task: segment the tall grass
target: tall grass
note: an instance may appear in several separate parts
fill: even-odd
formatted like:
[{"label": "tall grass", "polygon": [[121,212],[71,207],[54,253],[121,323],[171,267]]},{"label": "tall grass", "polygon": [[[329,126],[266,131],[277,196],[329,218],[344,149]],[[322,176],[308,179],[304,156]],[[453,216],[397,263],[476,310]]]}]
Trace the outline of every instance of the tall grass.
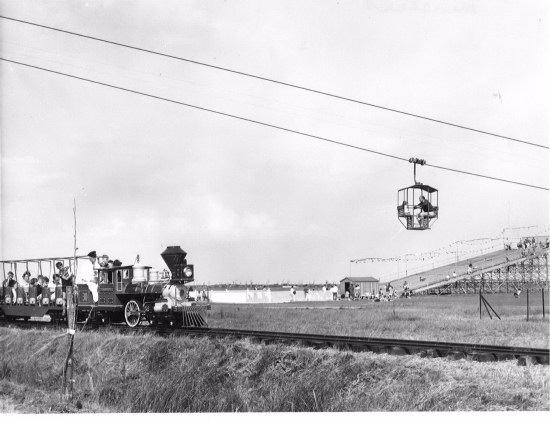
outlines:
[{"label": "tall grass", "polygon": [[[427,411],[488,410],[549,410],[549,366],[520,367],[513,361],[494,363],[425,359],[415,356],[395,356],[308,349],[295,346],[255,344],[246,340],[171,338],[161,338],[149,336],[123,336],[107,333],[80,333],[75,340],[75,400],[81,403],[85,412],[106,411],[118,412],[317,411]],[[2,360],[0,375],[0,394],[8,394],[20,410],[27,412],[55,412],[76,411],[75,406],[63,402],[59,396],[66,341],[45,331],[18,331],[0,327],[0,353]]]}]

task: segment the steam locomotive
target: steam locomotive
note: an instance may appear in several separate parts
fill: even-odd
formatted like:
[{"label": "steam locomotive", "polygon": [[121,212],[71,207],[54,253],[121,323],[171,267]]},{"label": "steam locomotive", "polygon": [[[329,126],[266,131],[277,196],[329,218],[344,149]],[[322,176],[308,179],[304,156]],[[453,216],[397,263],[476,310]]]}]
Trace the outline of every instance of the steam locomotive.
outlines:
[{"label": "steam locomotive", "polygon": [[[178,246],[169,246],[161,255],[171,273],[171,278],[160,282],[151,279],[150,267],[139,264],[98,268],[97,302],[94,302],[92,292],[87,284],[76,284],[77,307],[76,314],[77,322],[96,324],[124,323],[132,329],[146,321],[151,327],[159,324],[177,327],[206,327],[206,313],[210,308],[209,304],[196,302],[189,298],[189,288],[185,285],[194,281],[194,266],[186,261],[187,253]],[[30,287],[28,294],[19,292],[18,299],[14,301],[12,288],[2,285],[0,297],[0,317],[7,320],[41,318],[48,315],[53,322],[66,322],[66,309],[61,286],[57,286],[54,291],[42,290],[40,299],[36,300],[36,293]],[[13,264],[13,260],[1,263],[8,263]]]}]

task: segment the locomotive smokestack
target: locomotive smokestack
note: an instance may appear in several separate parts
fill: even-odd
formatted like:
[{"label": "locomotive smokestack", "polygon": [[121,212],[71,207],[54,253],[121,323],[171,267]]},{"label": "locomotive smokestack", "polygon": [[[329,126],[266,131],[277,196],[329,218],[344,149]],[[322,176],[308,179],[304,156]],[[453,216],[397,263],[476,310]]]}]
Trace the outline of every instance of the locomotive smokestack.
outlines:
[{"label": "locomotive smokestack", "polygon": [[192,282],[194,279],[194,270],[193,265],[188,265],[186,258],[187,253],[178,246],[168,246],[166,250],[160,254],[171,272],[172,276],[171,283],[183,283]]}]

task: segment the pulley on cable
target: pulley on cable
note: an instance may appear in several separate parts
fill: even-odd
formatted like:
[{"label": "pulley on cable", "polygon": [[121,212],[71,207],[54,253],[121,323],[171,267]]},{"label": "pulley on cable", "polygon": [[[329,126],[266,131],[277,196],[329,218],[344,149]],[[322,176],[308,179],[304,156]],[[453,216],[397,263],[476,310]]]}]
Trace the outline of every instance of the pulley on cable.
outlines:
[{"label": "pulley on cable", "polygon": [[416,181],[416,164],[423,165],[427,163],[424,159],[410,158],[409,162],[414,164],[414,185],[398,190],[397,204],[398,218],[403,225],[408,230],[425,230],[430,229],[432,224],[438,219],[438,190],[426,184],[421,183]]}]

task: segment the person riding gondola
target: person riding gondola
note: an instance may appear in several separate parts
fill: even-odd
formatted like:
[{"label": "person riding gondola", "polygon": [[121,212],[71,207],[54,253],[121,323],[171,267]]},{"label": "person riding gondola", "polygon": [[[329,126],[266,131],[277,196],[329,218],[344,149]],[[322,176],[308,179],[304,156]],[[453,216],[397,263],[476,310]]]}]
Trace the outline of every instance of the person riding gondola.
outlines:
[{"label": "person riding gondola", "polygon": [[419,204],[414,206],[414,209],[419,209],[421,210],[417,217],[419,223],[422,227],[424,219],[428,219],[436,216],[434,207],[423,195],[419,196],[420,202]]}]

